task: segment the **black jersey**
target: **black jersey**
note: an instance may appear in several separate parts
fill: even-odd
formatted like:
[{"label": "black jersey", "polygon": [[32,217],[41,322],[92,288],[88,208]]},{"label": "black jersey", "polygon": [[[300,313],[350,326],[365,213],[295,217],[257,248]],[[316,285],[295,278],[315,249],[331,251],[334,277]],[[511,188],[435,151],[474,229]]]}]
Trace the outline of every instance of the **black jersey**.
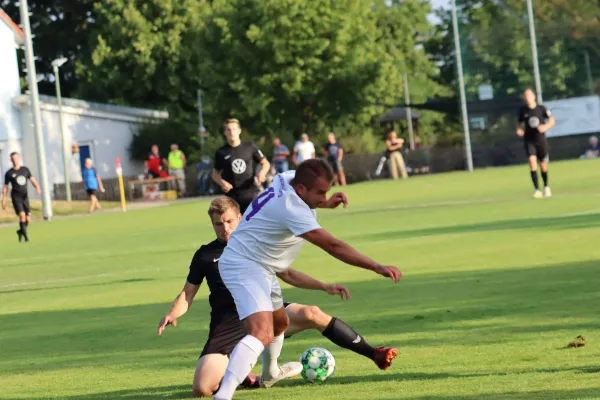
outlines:
[{"label": "black jersey", "polygon": [[27,182],[32,176],[30,170],[26,167],[22,166],[18,169],[12,168],[6,172],[5,177],[5,185],[8,185],[10,183],[12,189],[11,194],[12,197],[27,197]]},{"label": "black jersey", "polygon": [[232,185],[234,193],[237,192],[255,188],[254,177],[257,164],[264,159],[264,155],[256,145],[250,142],[241,142],[239,146],[234,147],[226,145],[217,150],[215,157],[215,169],[221,172],[221,177]]},{"label": "black jersey", "polygon": [[200,285],[206,277],[210,292],[209,299],[209,303],[211,307],[211,316],[212,320],[218,320],[228,314],[232,313],[237,315],[237,311],[233,297],[223,282],[219,273],[218,265],[218,261],[226,245],[218,240],[216,240],[208,244],[202,246],[196,252],[192,260],[187,280],[190,284]]},{"label": "black jersey", "polygon": [[538,127],[543,124],[546,124],[552,113],[543,105],[538,105],[532,109],[527,106],[522,106],[519,111],[519,117],[518,121],[525,124],[525,133],[524,137],[525,141],[529,141],[536,142],[541,140],[545,140],[545,134],[539,132]]}]

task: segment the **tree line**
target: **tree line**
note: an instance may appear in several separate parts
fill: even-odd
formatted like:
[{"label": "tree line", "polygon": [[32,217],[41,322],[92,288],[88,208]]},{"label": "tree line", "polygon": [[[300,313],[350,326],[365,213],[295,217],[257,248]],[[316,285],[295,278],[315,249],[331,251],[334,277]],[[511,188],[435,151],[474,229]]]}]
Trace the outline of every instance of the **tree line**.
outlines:
[{"label": "tree line", "polygon": [[[256,138],[279,136],[290,145],[303,131],[322,139],[328,131],[336,131],[352,152],[380,151],[383,128],[376,122],[391,106],[404,102],[402,74],[408,74],[412,103],[423,103],[429,98],[452,98],[457,93],[450,11],[438,9],[433,23],[430,1],[419,0],[29,0],[38,72],[46,77],[39,83],[40,93],[54,95],[51,60],[63,56],[70,60],[60,69],[63,95],[99,102],[168,110],[172,118],[163,126],[150,126],[143,128],[131,153],[141,157],[148,142],[177,140],[185,145],[197,146],[198,127],[197,90],[202,89],[205,125],[211,133],[208,146],[220,144],[221,121],[229,117],[241,119],[245,131]],[[459,0],[462,42],[468,95],[474,97],[480,84],[492,84],[497,96],[510,96],[533,84],[526,9],[524,0]],[[600,60],[600,2],[588,0],[534,0],[544,90],[554,96],[570,96],[591,90],[584,57]],[[427,145],[461,133],[456,116],[424,111],[418,125],[419,138]],[[0,0],[1,7],[16,21],[20,21],[18,8],[13,0]],[[592,76],[600,76],[597,63],[591,63]]]}]

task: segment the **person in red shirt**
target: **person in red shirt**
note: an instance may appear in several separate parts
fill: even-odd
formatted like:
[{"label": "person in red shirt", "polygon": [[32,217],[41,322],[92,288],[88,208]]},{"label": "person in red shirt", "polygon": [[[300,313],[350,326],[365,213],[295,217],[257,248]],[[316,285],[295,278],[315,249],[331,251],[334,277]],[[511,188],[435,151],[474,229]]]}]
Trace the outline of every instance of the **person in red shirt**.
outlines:
[{"label": "person in red shirt", "polygon": [[167,172],[162,170],[162,165],[164,162],[164,158],[160,155],[158,145],[152,145],[151,150],[145,163],[145,168],[147,175],[149,179],[158,178],[164,178],[168,176]]}]

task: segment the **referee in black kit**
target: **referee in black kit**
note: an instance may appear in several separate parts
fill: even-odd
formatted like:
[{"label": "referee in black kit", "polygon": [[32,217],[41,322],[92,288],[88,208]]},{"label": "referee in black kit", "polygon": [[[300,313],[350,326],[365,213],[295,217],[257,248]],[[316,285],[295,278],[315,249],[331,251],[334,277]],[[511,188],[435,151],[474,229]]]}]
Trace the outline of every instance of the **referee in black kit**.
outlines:
[{"label": "referee in black kit", "polygon": [[8,186],[11,185],[11,198],[14,210],[20,221],[20,228],[17,233],[20,242],[28,242],[27,227],[31,219],[30,207],[27,189],[27,184],[28,180],[32,183],[38,195],[41,194],[40,186],[27,167],[21,165],[20,153],[14,152],[11,155],[12,168],[6,172],[4,181],[2,207],[4,211],[7,206]]},{"label": "referee in black kit", "polygon": [[[224,134],[227,140],[227,144],[216,151],[215,162],[212,177],[226,195],[238,202],[242,215],[259,193],[259,185],[264,182],[271,165],[258,147],[253,143],[240,141],[241,127],[238,119],[228,119],[224,125]],[[260,164],[261,168],[255,177],[256,164]]]},{"label": "referee in black kit", "polygon": [[[551,197],[552,194],[549,186],[548,177],[548,144],[545,133],[555,125],[555,121],[550,112],[545,106],[537,104],[536,100],[536,96],[532,89],[529,88],[524,91],[524,98],[526,105],[522,106],[519,111],[518,124],[516,132],[518,136],[523,137],[525,149],[529,162],[531,174],[531,178],[535,189],[533,197],[537,199],[544,197]],[[544,185],[544,193],[540,192],[537,170],[538,161],[541,168],[541,174]]]}]

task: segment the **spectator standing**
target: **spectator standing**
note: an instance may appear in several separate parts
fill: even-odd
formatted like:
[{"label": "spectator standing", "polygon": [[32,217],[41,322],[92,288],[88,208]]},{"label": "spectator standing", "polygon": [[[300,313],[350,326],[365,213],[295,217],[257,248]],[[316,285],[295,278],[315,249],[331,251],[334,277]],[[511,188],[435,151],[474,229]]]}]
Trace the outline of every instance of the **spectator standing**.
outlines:
[{"label": "spectator standing", "polygon": [[346,186],[346,181],[345,174],[343,168],[342,162],[343,154],[343,148],[341,144],[336,140],[334,133],[330,132],[328,135],[328,142],[323,148],[323,153],[327,156],[327,160],[331,166],[334,172],[334,177],[335,185],[339,185]]},{"label": "spectator standing", "polygon": [[288,171],[289,165],[287,158],[290,154],[290,152],[287,146],[281,143],[281,141],[278,137],[273,140],[274,149],[273,150],[273,166],[276,173],[282,173]]},{"label": "spectator standing", "polygon": [[301,140],[296,143],[294,147],[294,152],[293,163],[297,166],[302,162],[308,159],[316,158],[315,157],[316,150],[313,143],[309,140],[309,136],[304,132],[301,136]]},{"label": "spectator standing", "polygon": [[402,155],[401,150],[404,143],[404,139],[397,137],[397,133],[392,129],[388,134],[386,140],[386,149],[387,147],[386,156],[388,159],[388,163],[389,169],[393,179],[395,180],[399,179],[399,173],[403,180],[408,178],[405,162]]},{"label": "spectator standing", "polygon": [[180,196],[185,196],[186,192],[185,177],[185,168],[187,161],[185,156],[183,152],[179,148],[177,144],[171,144],[171,151],[168,156],[168,161],[169,175],[175,177],[177,185],[177,190]]},{"label": "spectator standing", "polygon": [[85,189],[89,197],[91,202],[89,212],[92,213],[96,208],[101,209],[102,208],[97,198],[97,191],[103,192],[105,191],[100,177],[93,166],[93,162],[91,158],[86,158],[84,164],[84,168],[82,171],[82,177]]}]

